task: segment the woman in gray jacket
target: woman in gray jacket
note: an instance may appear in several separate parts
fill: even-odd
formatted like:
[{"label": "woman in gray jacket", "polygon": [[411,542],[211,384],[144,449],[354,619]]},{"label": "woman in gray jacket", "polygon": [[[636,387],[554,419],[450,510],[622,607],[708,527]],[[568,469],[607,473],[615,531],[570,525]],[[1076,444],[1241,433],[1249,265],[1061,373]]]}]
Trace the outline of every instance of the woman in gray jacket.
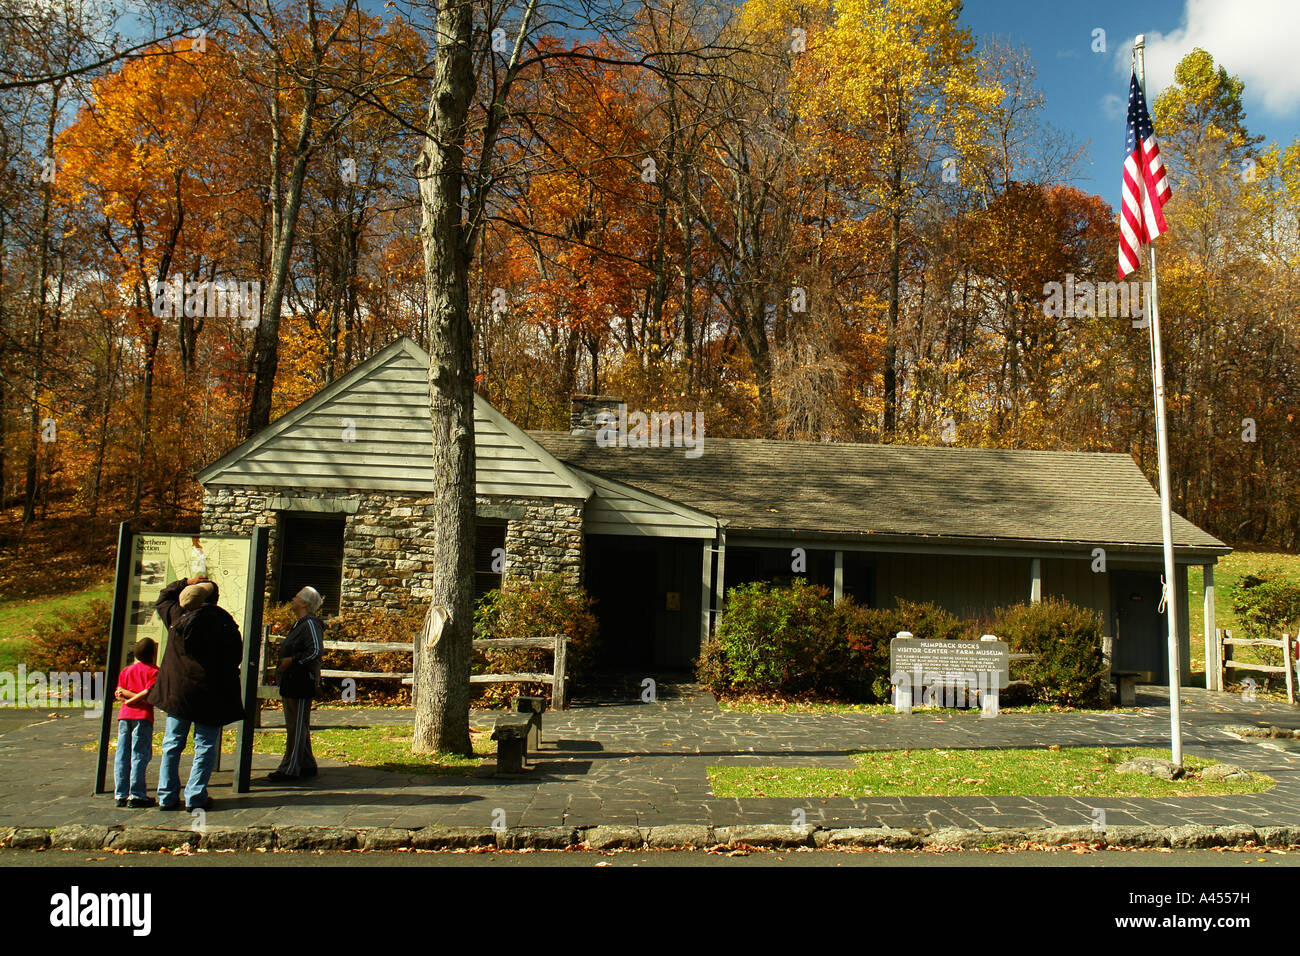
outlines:
[{"label": "woman in gray jacket", "polygon": [[323,603],[321,596],[314,588],[304,587],[290,602],[298,619],[283,643],[279,668],[279,689],[283,704],[286,733],[286,753],[277,770],[265,778],[272,782],[289,782],[317,775],[317,766],[311,750],[310,735],[310,715],[312,703],[319,683],[325,626],[318,615]]}]

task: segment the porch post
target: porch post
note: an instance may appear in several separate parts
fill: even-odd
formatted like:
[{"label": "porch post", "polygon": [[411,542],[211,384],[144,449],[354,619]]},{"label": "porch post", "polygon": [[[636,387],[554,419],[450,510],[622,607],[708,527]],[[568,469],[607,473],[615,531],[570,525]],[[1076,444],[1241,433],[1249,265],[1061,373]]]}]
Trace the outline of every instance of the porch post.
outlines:
[{"label": "porch post", "polygon": [[719,527],[719,541],[717,555],[716,594],[716,608],[721,610],[725,597],[725,569],[726,547],[726,533],[725,528]]},{"label": "porch post", "polygon": [[837,603],[841,601],[843,596],[843,552],[837,549],[834,554],[833,602]]},{"label": "porch post", "polygon": [[1202,565],[1203,597],[1205,664],[1206,688],[1212,690],[1223,690],[1218,684],[1219,667],[1217,657],[1217,643],[1215,639],[1215,611],[1214,566],[1210,564]]},{"label": "porch post", "polygon": [[1030,599],[1031,603],[1040,603],[1042,599],[1042,574],[1041,559],[1034,557],[1031,561],[1031,590]]},{"label": "porch post", "polygon": [[701,649],[708,642],[710,634],[710,619],[713,595],[712,586],[712,558],[713,540],[705,538],[702,548],[702,581],[701,604],[700,641]]}]

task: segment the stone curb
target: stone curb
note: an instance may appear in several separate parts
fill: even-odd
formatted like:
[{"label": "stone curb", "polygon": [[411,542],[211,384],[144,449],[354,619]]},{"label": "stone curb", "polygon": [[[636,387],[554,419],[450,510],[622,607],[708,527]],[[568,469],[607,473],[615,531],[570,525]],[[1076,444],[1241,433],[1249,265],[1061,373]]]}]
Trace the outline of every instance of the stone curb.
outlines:
[{"label": "stone curb", "polygon": [[0,827],[0,847],[31,850],[110,850],[148,853],[184,846],[209,850],[341,851],[481,849],[520,850],[590,850],[595,851],[682,848],[723,848],[796,849],[800,848],[973,849],[1022,846],[1058,847],[1074,844],[1127,848],[1300,847],[1300,826],[1188,825],[1169,827],[1117,826],[1094,832],[1089,826],[985,829],[943,828],[933,830],[880,827],[814,828],[780,824],[713,827],[700,825],[559,827],[518,827],[502,829],[430,826],[416,829],[297,826],[208,827],[202,830],[159,827],[76,825],[53,828]]}]

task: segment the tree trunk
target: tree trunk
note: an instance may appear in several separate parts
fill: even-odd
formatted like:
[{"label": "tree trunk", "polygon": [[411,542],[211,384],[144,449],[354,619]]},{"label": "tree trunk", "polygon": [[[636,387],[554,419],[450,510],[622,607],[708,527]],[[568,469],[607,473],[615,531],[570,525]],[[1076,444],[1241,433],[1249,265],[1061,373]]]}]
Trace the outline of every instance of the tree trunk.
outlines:
[{"label": "tree trunk", "polygon": [[144,473],[152,411],[152,395],[155,378],[155,367],[161,332],[161,324],[155,320],[146,346],[140,431],[137,453],[137,466],[134,482],[131,515],[139,515],[142,501]]},{"label": "tree trunk", "polygon": [[[49,269],[50,219],[54,184],[52,178],[44,184],[42,204],[40,261],[38,297],[32,341],[33,345],[29,414],[30,445],[25,467],[25,486],[22,521],[24,526],[35,518],[35,512],[41,425],[39,404],[44,368],[44,342]],[[61,80],[52,88],[46,135],[46,156],[54,157],[54,143],[59,97],[62,85]]]},{"label": "tree trunk", "polygon": [[901,167],[896,166],[894,173],[895,193],[893,207],[890,214],[890,235],[887,322],[884,361],[884,416],[881,440],[887,442],[893,439],[897,424],[896,366],[900,284],[901,240]]},{"label": "tree trunk", "polygon": [[[7,384],[7,377],[9,373],[9,337],[7,332],[6,309],[6,301],[4,296],[0,293],[0,512],[7,508],[9,486],[7,482],[7,416],[3,411],[8,407]],[[4,210],[0,208],[0,292],[5,288],[5,252],[8,248],[5,241],[8,219]]]},{"label": "tree trunk", "polygon": [[472,343],[469,315],[468,274],[469,259],[461,203],[467,118],[475,87],[471,55],[473,4],[468,0],[445,0],[436,14],[438,45],[424,142],[415,169],[419,185],[429,331],[427,346],[430,358],[428,378],[434,470],[430,497],[435,509],[434,570],[431,581],[432,605],[450,609],[451,616],[434,648],[422,648],[414,681],[416,705],[413,751],[419,753],[443,752],[470,754],[469,713],[469,676],[473,639],[472,564],[475,524],[475,478]]},{"label": "tree trunk", "polygon": [[278,369],[278,331],[310,154],[309,145],[317,98],[316,84],[312,81],[304,92],[304,100],[294,152],[294,159],[283,210],[279,215],[274,234],[270,282],[263,304],[262,316],[255,335],[253,362],[254,380],[245,437],[251,436],[269,424],[275,376]]}]

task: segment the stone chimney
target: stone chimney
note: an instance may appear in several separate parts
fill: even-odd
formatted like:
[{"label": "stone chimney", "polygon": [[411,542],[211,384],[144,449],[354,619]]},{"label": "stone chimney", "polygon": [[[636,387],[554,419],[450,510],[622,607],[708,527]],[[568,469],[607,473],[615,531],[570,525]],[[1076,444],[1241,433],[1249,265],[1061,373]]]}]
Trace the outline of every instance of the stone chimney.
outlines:
[{"label": "stone chimney", "polygon": [[597,415],[604,410],[617,416],[619,407],[624,401],[620,398],[600,395],[581,394],[573,395],[571,401],[570,434],[576,436],[595,437],[598,429]]}]

